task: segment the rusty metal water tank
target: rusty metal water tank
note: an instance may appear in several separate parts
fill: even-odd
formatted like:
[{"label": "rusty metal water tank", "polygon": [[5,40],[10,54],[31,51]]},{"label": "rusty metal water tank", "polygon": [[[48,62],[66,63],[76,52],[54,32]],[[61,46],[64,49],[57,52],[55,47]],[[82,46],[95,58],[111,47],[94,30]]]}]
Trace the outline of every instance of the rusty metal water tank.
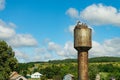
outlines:
[{"label": "rusty metal water tank", "polygon": [[88,50],[92,47],[91,34],[92,30],[90,28],[89,29],[87,25],[79,22],[78,23],[75,27],[74,32],[74,48],[78,50]]}]

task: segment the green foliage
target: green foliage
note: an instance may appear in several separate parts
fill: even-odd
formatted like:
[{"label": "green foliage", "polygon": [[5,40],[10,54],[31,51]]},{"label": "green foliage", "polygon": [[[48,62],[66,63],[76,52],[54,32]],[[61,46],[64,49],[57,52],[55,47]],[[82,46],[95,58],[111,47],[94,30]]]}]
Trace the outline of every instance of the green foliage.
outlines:
[{"label": "green foliage", "polygon": [[53,80],[62,80],[62,79],[60,75],[55,75],[57,76],[53,76]]},{"label": "green foliage", "polygon": [[[63,78],[66,74],[70,74],[74,75],[75,79],[75,80],[79,80],[77,78],[78,75],[77,74],[78,69],[77,60],[75,59],[66,59],[64,60],[55,60],[47,62],[37,62],[33,63],[35,62],[25,63],[19,63],[19,70],[20,74],[24,75],[27,74],[31,74],[35,72],[39,72],[44,75],[43,76],[41,80],[47,80],[48,78],[52,78],[54,80],[59,80],[63,79]],[[116,60],[115,61],[115,57],[99,57],[98,58],[94,58],[94,59],[92,58],[88,59],[90,60],[88,68],[89,68],[89,80],[95,80],[96,74],[100,74],[101,78],[101,80],[108,80],[111,78],[109,77],[114,77],[118,80],[120,79],[120,64],[118,56]]]},{"label": "green foliage", "polygon": [[41,78],[41,80],[47,80],[47,78],[44,74]]},{"label": "green foliage", "polygon": [[96,57],[94,58],[90,58],[89,61],[90,63],[94,62],[92,63],[99,62],[120,62],[120,57]]},{"label": "green foliage", "polygon": [[96,76],[97,73],[98,75],[99,71],[99,70],[97,66],[93,64],[90,64],[88,68],[89,74],[89,79],[91,80],[95,80]]},{"label": "green foliage", "polygon": [[65,59],[63,60],[49,60],[49,63],[55,63],[53,64],[57,63],[55,64],[62,63],[68,63],[77,62],[77,59]]},{"label": "green foliage", "polygon": [[0,69],[0,80],[8,80],[10,75],[10,72],[14,71],[15,70],[16,70],[18,65],[17,64],[17,60],[14,56],[14,53],[11,47],[7,45],[8,44],[4,41],[0,41],[0,66],[1,64]]},{"label": "green foliage", "polygon": [[51,67],[47,67],[44,69],[42,69],[40,70],[42,74],[45,74],[47,78],[52,79],[50,78],[54,78],[52,77],[60,74],[60,67],[53,65]]},{"label": "green foliage", "polygon": [[31,65],[27,65],[26,63],[20,63],[19,62],[18,67],[16,71],[23,76],[27,77],[25,76],[29,73],[30,73],[28,69],[28,67],[31,67]]}]

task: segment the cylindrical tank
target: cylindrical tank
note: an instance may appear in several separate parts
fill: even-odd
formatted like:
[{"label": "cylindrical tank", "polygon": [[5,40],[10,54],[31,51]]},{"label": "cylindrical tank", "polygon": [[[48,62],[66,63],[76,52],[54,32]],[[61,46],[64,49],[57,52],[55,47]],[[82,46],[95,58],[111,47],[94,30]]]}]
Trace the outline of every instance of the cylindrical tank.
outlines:
[{"label": "cylindrical tank", "polygon": [[74,33],[74,48],[78,50],[88,50],[92,47],[91,38],[91,32],[92,32],[90,28],[87,27],[87,25],[82,23],[83,24],[78,24],[75,26]]}]

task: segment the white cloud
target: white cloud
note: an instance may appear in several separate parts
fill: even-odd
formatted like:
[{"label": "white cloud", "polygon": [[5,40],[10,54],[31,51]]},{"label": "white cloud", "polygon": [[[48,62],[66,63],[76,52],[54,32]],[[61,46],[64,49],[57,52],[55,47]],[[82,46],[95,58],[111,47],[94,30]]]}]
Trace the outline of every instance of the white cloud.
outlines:
[{"label": "white cloud", "polygon": [[75,57],[76,53],[75,48],[74,50],[73,43],[71,41],[67,41],[69,42],[66,42],[64,46],[62,46],[53,42],[49,42],[48,45],[48,50],[50,50],[54,52],[59,56],[63,57],[64,58],[68,58]]},{"label": "white cloud", "polygon": [[44,59],[45,61],[47,59],[48,60],[52,58],[52,55],[50,54],[45,54]]},{"label": "white cloud", "polygon": [[68,31],[73,35],[74,30],[75,26],[76,25],[71,25],[68,27]]},{"label": "white cloud", "polygon": [[90,54],[89,52],[90,57],[102,56],[106,56],[107,53],[106,52],[102,44],[99,43],[95,41],[92,41],[92,48],[90,50]]},{"label": "white cloud", "polygon": [[31,57],[31,61],[34,62],[43,60],[43,59],[41,55],[35,55],[35,54]]},{"label": "white cloud", "polygon": [[9,44],[10,45],[13,47],[32,47],[37,46],[38,43],[37,42],[35,38],[30,34],[17,34],[15,30],[16,25],[15,24],[11,22],[7,23],[0,19],[0,39],[3,40],[7,41]]},{"label": "white cloud", "polygon": [[12,28],[16,28],[16,25],[14,23],[10,22],[7,24]]},{"label": "white cloud", "polygon": [[18,50],[15,50],[15,54],[16,58],[20,61],[18,62],[29,62],[30,60],[30,56],[23,52]]},{"label": "white cloud", "polygon": [[[67,31],[73,35],[74,35],[74,29],[77,24],[73,25],[70,25],[67,30],[69,30]],[[92,29],[92,30],[93,35],[95,31],[94,30],[90,25],[87,25],[89,26],[87,27]]]},{"label": "white cloud", "polygon": [[[34,54],[31,55],[31,56],[19,51],[14,51],[16,52],[16,56],[19,60],[20,61],[24,62],[37,61],[46,61],[56,59],[74,58],[77,58],[77,50],[74,49],[74,47],[73,42],[69,41],[66,42],[63,46],[54,42],[51,41],[47,43],[47,46],[38,48],[35,49]],[[115,38],[106,40],[102,43],[96,42],[97,41],[92,41],[92,47],[89,52],[89,57],[107,56],[120,56],[120,46],[119,48],[120,44],[120,38]]]},{"label": "white cloud", "polygon": [[92,4],[94,5],[91,5],[87,7],[80,13],[80,17],[83,19],[88,21],[89,23],[94,24],[107,24],[120,25],[120,21],[119,23],[120,19],[120,13],[115,7],[109,6],[105,6],[101,4],[95,5],[97,4]]},{"label": "white cloud", "polygon": [[120,44],[120,38],[115,38],[107,40],[103,43],[106,43],[103,45],[107,52],[112,52],[113,54],[120,55],[120,46],[119,48]]},{"label": "white cloud", "polygon": [[[12,37],[16,34],[14,28],[10,28],[13,26],[8,24],[7,24],[3,21],[0,19],[0,39],[8,39]],[[12,22],[12,24],[13,24],[13,23]]]},{"label": "white cloud", "polygon": [[[97,41],[92,41],[92,47],[89,52],[90,57],[105,56],[120,56],[120,46],[119,48],[120,44],[120,38],[115,38],[106,40],[102,43],[96,42]],[[76,58],[77,56],[77,52],[74,48],[73,42],[69,41],[67,41],[64,46],[62,46],[53,42],[47,43],[51,45],[48,46],[50,50],[54,51],[57,55],[63,57],[63,59],[66,58]]]},{"label": "white cloud", "polygon": [[47,51],[45,47],[41,47],[43,48],[35,48],[35,53],[38,54],[43,54],[47,53]]},{"label": "white cloud", "polygon": [[36,48],[35,51],[33,61],[41,61],[39,60],[47,61],[53,58],[49,51],[48,51],[46,47],[39,47],[41,48]]},{"label": "white cloud", "polygon": [[[51,59],[51,61],[53,57],[52,56],[47,50],[46,48],[34,48],[34,50],[32,54],[29,52],[29,54],[27,50],[27,52],[23,50],[17,49],[15,49],[15,56],[18,60],[20,63],[29,62],[43,61],[47,61]],[[33,55],[33,53],[34,53],[34,54]]]},{"label": "white cloud", "polygon": [[74,8],[69,8],[66,12],[66,14],[73,18],[78,18],[79,16],[79,12]]},{"label": "white cloud", "polygon": [[75,53],[77,53],[73,46],[73,43],[70,41],[66,42],[64,46],[62,46],[54,42],[50,41],[46,44],[48,45],[44,47],[45,46],[38,48],[36,48],[35,51],[34,56],[31,56],[34,58],[31,58],[33,62],[34,61],[41,61],[41,60],[45,61],[57,59],[73,58],[75,58],[77,54]]},{"label": "white cloud", "polygon": [[49,42],[48,45],[48,50],[52,52],[54,52],[61,56],[65,55],[64,54],[64,51],[61,46],[53,42]]},{"label": "white cloud", "polygon": [[6,39],[10,38],[15,35],[15,31],[12,29],[8,27],[4,27],[0,25],[0,39]]},{"label": "white cloud", "polygon": [[119,48],[120,44],[120,38],[112,38],[114,39],[110,39],[106,40],[101,44],[95,41],[93,41],[93,47],[90,51],[90,55],[91,57],[98,56],[120,56],[120,46]]},{"label": "white cloud", "polygon": [[[96,42],[97,41],[92,41],[92,47],[89,52],[89,56],[91,57],[104,56],[120,56],[120,46],[119,48],[120,45],[120,41],[119,43],[120,39],[120,38],[115,38],[106,40],[102,43]],[[69,41],[67,41],[64,45],[64,46],[58,44],[54,42],[48,42],[48,46],[46,48],[39,50],[41,51],[45,51],[51,54],[52,55],[54,53],[56,53],[54,54],[58,56],[62,58],[60,59],[71,58],[76,58],[77,56],[77,52],[74,48],[73,42]],[[53,58],[52,56],[51,58]]]},{"label": "white cloud", "polygon": [[37,42],[30,34],[18,34],[16,35],[7,42],[14,47],[32,47],[37,46],[38,43]]},{"label": "white cloud", "polygon": [[61,50],[61,46],[53,42],[48,42],[48,49],[51,50],[59,51],[60,48]]},{"label": "white cloud", "polygon": [[88,6],[84,9],[78,13],[79,11],[77,9],[73,8],[69,8],[66,12],[69,16],[77,19],[79,18],[79,19],[84,21],[90,24],[95,25],[103,25],[110,24],[118,26],[120,25],[120,21],[119,23],[120,19],[120,11],[114,7],[112,6],[106,6],[102,4],[93,4],[89,6]]},{"label": "white cloud", "polygon": [[5,7],[5,0],[0,0],[0,10],[3,10]]},{"label": "white cloud", "polygon": [[77,52],[74,48],[73,42],[69,41],[65,43],[64,48],[65,52],[65,56],[70,57],[76,57],[77,53]]}]

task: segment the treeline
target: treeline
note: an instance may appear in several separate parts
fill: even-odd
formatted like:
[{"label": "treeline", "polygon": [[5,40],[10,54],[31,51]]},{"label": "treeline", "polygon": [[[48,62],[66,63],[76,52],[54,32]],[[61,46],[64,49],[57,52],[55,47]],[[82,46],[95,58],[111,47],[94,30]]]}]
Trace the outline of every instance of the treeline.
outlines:
[{"label": "treeline", "polygon": [[[99,57],[89,58],[89,63],[100,62],[120,62],[120,57],[113,57],[106,56],[102,57]],[[48,63],[58,63],[56,64],[61,63],[76,63],[77,61],[77,59],[65,59],[63,60],[49,60]],[[34,62],[37,63],[46,63],[44,62]]]},{"label": "treeline", "polygon": [[56,64],[61,63],[76,63],[77,61],[77,59],[65,59],[63,60],[49,60],[48,63],[58,63]]},{"label": "treeline", "polygon": [[[100,62],[120,62],[120,57],[113,57],[105,56],[103,57],[99,57],[89,58],[88,62],[89,60],[89,63]],[[29,64],[36,64],[41,63],[39,64],[46,63],[52,63],[56,64],[61,63],[77,63],[77,59],[75,59],[69,58],[71,59],[58,60],[50,60],[47,62],[43,61],[31,62],[26,63]]]},{"label": "treeline", "polygon": [[104,56],[106,57],[100,57],[90,58],[89,61],[90,63],[94,62],[92,63],[97,62],[120,62],[120,57],[108,57]]},{"label": "treeline", "polygon": [[[120,57],[113,57],[105,56],[103,57],[99,57],[89,58],[88,62],[89,60],[89,63],[102,62],[120,62]],[[40,61],[36,62],[30,62],[26,64],[38,64],[39,63],[41,64],[44,63],[42,64],[47,63],[55,63],[53,64],[57,63],[55,64],[62,63],[77,63],[77,59],[71,59],[70,57],[70,59],[56,60],[50,60],[47,62],[43,61],[39,62]]]}]

